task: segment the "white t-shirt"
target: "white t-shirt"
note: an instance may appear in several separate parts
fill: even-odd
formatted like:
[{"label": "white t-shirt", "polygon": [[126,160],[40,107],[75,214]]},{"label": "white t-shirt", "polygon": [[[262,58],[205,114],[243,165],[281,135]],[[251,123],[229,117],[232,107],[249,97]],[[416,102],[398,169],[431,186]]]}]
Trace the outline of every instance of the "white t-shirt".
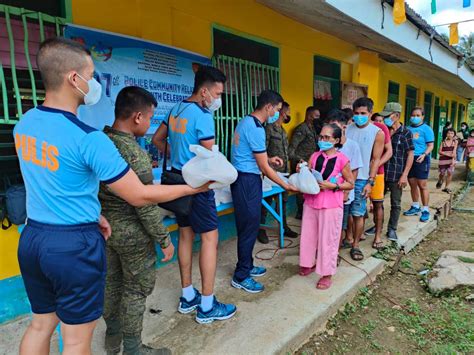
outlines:
[{"label": "white t-shirt", "polygon": [[[361,153],[359,146],[354,140],[347,138],[346,137],[346,141],[343,146],[338,151],[341,152],[348,158],[350,162],[350,166],[351,170],[355,170],[361,168],[363,164]],[[344,204],[350,204],[354,199],[354,189],[352,189],[349,194],[348,201]]]}]

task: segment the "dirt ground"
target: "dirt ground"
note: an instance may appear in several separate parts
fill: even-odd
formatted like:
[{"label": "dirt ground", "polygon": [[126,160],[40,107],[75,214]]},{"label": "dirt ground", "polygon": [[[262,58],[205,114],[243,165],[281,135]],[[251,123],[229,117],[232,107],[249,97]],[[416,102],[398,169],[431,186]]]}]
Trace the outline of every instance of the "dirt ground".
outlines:
[{"label": "dirt ground", "polygon": [[[467,296],[473,293],[474,289],[463,288],[436,296],[429,293],[426,287],[426,276],[419,275],[419,271],[430,270],[443,250],[453,250],[474,251],[474,213],[454,212],[438,228],[410,253],[401,259],[399,271],[392,275],[390,267],[368,288],[361,289],[359,295],[333,318],[329,322],[325,333],[314,336],[298,350],[296,354],[382,353],[399,354],[424,353],[442,354],[467,353],[474,354],[474,300],[466,300]],[[474,186],[457,207],[474,209]],[[381,257],[395,258],[387,253]]]}]

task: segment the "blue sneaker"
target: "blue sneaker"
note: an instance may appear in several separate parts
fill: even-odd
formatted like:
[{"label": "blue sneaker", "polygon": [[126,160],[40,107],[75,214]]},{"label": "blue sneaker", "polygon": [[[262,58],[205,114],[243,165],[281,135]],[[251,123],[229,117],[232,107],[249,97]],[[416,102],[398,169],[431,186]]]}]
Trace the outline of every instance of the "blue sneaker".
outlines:
[{"label": "blue sneaker", "polygon": [[421,208],[412,206],[411,205],[410,209],[404,212],[403,213],[404,216],[412,216],[419,215],[421,211]]},{"label": "blue sneaker", "polygon": [[254,266],[250,272],[250,276],[253,277],[259,277],[265,275],[267,271],[265,267],[258,266]]},{"label": "blue sneaker", "polygon": [[226,304],[218,302],[215,296],[213,302],[213,306],[208,312],[203,312],[200,304],[197,308],[197,312],[196,321],[201,324],[206,324],[211,323],[216,320],[226,320],[234,316],[236,312],[236,306],[232,304]]},{"label": "blue sneaker", "polygon": [[180,300],[178,308],[178,312],[182,314],[187,314],[197,309],[197,308],[201,303],[201,296],[200,292],[196,289],[194,287],[195,295],[194,300],[188,301],[183,297],[180,297]]},{"label": "blue sneaker", "polygon": [[250,293],[259,293],[263,291],[264,290],[264,286],[260,283],[256,281],[253,278],[249,277],[244,280],[240,282],[238,281],[234,278],[232,279],[231,284],[234,288],[241,289],[242,289]]},{"label": "blue sneaker", "polygon": [[430,212],[425,210],[421,212],[420,222],[429,222],[430,218]]}]

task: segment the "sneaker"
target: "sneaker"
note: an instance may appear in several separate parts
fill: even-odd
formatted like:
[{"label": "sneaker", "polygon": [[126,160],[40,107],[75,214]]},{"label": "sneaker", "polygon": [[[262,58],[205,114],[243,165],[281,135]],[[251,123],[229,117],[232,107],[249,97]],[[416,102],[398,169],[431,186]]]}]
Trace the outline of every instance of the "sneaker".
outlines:
[{"label": "sneaker", "polygon": [[430,219],[430,212],[425,210],[421,212],[420,222],[428,222]]},{"label": "sneaker", "polygon": [[375,236],[376,232],[376,227],[374,226],[370,228],[365,231],[364,234],[368,236]]},{"label": "sneaker", "polygon": [[419,215],[421,212],[421,208],[412,206],[411,205],[410,209],[404,212],[403,213],[404,216],[412,216]]},{"label": "sneaker", "polygon": [[254,266],[250,272],[250,276],[253,277],[259,277],[265,275],[267,271],[265,267],[258,266]]},{"label": "sneaker", "polygon": [[235,278],[232,279],[231,284],[234,288],[241,289],[242,289],[247,292],[252,293],[259,293],[263,291],[264,290],[264,286],[260,283],[256,281],[253,278],[249,277],[244,280],[240,282],[235,279]]},{"label": "sneaker", "polygon": [[200,292],[196,289],[194,287],[195,295],[194,300],[188,301],[183,297],[180,297],[180,300],[178,308],[178,312],[182,314],[187,314],[197,309],[197,308],[201,303],[201,296]]},{"label": "sneaker", "polygon": [[258,241],[263,244],[267,244],[269,243],[269,239],[267,235],[265,230],[264,229],[260,229],[257,237]]},{"label": "sneaker", "polygon": [[387,232],[387,239],[393,242],[398,242],[398,237],[396,231],[392,229],[389,229]]},{"label": "sneaker", "polygon": [[284,232],[284,236],[290,238],[292,238],[293,239],[298,237],[298,233],[292,230],[288,227],[286,228],[285,228]]},{"label": "sneaker", "polygon": [[218,300],[214,297],[213,303],[213,307],[208,311],[204,313],[200,305],[197,308],[197,312],[196,321],[201,324],[207,324],[211,323],[216,320],[226,320],[234,316],[236,312],[236,306],[232,304],[226,304],[216,301]]}]

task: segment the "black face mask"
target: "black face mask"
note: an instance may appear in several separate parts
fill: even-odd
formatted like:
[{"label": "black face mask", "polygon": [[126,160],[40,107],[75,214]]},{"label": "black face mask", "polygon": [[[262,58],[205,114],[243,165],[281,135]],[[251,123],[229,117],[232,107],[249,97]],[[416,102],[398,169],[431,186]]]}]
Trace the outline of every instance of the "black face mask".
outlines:
[{"label": "black face mask", "polygon": [[288,124],[291,120],[291,117],[288,115],[286,115],[283,121],[284,124]]}]

